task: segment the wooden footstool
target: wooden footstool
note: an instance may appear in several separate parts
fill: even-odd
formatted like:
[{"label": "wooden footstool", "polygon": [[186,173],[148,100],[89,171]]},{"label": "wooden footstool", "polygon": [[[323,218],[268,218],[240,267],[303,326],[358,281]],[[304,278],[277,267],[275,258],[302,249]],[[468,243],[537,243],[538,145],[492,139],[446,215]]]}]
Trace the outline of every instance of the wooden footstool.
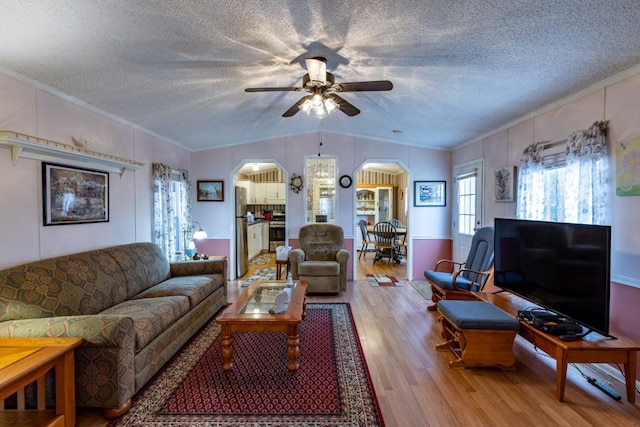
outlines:
[{"label": "wooden footstool", "polygon": [[447,349],[453,352],[457,359],[449,363],[450,367],[455,368],[482,367],[499,367],[503,369],[515,369],[515,357],[513,353],[513,343],[520,326],[519,321],[501,309],[487,302],[481,301],[441,300],[437,305],[442,326],[442,335],[446,342],[437,345],[436,350]]}]

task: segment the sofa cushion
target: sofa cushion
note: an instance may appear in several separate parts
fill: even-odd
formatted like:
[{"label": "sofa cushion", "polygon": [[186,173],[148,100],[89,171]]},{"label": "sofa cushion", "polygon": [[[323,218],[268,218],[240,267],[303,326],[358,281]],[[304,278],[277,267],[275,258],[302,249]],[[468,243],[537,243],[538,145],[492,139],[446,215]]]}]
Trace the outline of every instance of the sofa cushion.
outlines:
[{"label": "sofa cushion", "polygon": [[36,261],[0,271],[0,321],[30,318],[95,314],[126,299],[126,278],[121,269],[114,259],[101,250],[95,250],[81,253]]},{"label": "sofa cushion", "polygon": [[136,243],[105,248],[103,251],[115,259],[124,273],[126,278],[127,288],[127,298],[130,298],[166,279],[169,278],[170,265],[162,251],[156,244],[150,243]]},{"label": "sofa cushion", "polygon": [[201,276],[180,276],[171,278],[148,289],[137,295],[131,299],[153,298],[171,296],[185,296],[189,298],[190,306],[194,307],[215,291],[219,285],[213,275],[203,275]]},{"label": "sofa cushion", "polygon": [[300,263],[298,267],[298,276],[340,276],[340,264],[335,261],[305,261]]},{"label": "sofa cushion", "polygon": [[440,300],[437,305],[438,310],[448,319],[460,329],[512,330],[518,330],[520,326],[520,322],[500,308],[490,303],[482,301],[444,300]]},{"label": "sofa cushion", "polygon": [[138,352],[179,318],[189,311],[190,307],[188,298],[184,296],[170,296],[166,297],[151,298],[126,301],[103,311],[101,314],[108,315],[118,314],[124,316],[129,317],[134,321],[135,343],[136,341],[135,351]]},{"label": "sofa cushion", "polygon": [[[452,273],[429,270],[426,270],[424,273],[425,278],[429,281],[434,283],[443,289],[450,290],[454,289],[452,282],[453,275]],[[465,290],[470,290],[472,283],[469,279],[466,278],[461,274],[456,277],[456,285],[461,288]],[[476,283],[472,291],[478,291],[478,286]]]}]

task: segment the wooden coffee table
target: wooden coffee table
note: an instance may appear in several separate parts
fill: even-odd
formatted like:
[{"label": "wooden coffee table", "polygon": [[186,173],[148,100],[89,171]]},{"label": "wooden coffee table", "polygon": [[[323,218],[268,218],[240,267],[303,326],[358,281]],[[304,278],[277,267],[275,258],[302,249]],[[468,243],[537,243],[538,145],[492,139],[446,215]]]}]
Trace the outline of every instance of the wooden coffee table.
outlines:
[{"label": "wooden coffee table", "polygon": [[[288,370],[293,371],[298,370],[299,346],[299,324],[304,318],[306,310],[306,299],[307,281],[294,281],[293,286],[288,286],[284,280],[265,280],[252,282],[248,288],[241,293],[236,302],[229,306],[217,320],[221,327],[221,352],[223,363],[223,368],[226,372],[232,368],[232,335],[237,332],[286,332],[288,339]],[[290,289],[290,297],[288,301],[282,308],[282,312],[274,312],[276,298],[286,288]]]},{"label": "wooden coffee table", "polygon": [[[5,426],[35,425],[42,426],[57,426],[71,427],[75,425],[75,389],[74,366],[74,349],[82,343],[82,338],[0,338],[0,406],[4,409],[4,399],[17,393],[17,410],[6,410],[0,411],[0,425]],[[45,374],[55,367],[56,391],[56,410],[47,410],[45,406]],[[37,410],[25,410],[24,394],[24,387],[37,380]]]}]

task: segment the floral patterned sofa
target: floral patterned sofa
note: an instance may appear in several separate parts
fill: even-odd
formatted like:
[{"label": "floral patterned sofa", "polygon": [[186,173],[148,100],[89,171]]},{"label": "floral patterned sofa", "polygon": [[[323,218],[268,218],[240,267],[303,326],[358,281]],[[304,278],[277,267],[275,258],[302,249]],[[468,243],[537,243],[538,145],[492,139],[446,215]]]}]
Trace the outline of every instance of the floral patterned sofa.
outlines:
[{"label": "floral patterned sofa", "polygon": [[131,399],[180,348],[196,332],[226,304],[227,260],[223,259],[169,263],[158,246],[151,243],[134,243],[36,261],[0,271],[0,336],[5,337],[83,337],[84,343],[75,351],[76,403],[78,407],[104,408],[104,415],[110,419],[119,416],[131,409]]}]

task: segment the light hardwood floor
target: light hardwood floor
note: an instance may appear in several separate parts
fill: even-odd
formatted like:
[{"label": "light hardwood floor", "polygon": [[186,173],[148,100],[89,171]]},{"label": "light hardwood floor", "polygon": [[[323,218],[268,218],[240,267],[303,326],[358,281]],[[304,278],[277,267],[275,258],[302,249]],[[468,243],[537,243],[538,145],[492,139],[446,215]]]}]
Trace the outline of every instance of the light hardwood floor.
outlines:
[{"label": "light hardwood floor", "polygon": [[[607,384],[623,396],[623,400],[616,402],[588,383],[574,366],[569,369],[564,403],[555,399],[555,361],[534,349],[532,345],[518,337],[514,346],[517,361],[516,370],[482,369],[457,370],[448,368],[448,362],[454,358],[449,352],[435,351],[435,346],[441,339],[437,313],[426,311],[427,302],[411,285],[400,287],[372,287],[364,278],[367,273],[383,273],[403,279],[403,267],[385,262],[371,263],[372,255],[368,254],[367,260],[359,260],[358,280],[349,283],[349,289],[345,294],[325,296],[309,296],[308,302],[346,302],[350,303],[366,359],[385,423],[387,427],[434,426],[640,426],[640,403],[630,404],[625,398],[624,386],[617,378],[609,376],[597,365],[577,365],[581,370]],[[83,427],[106,426],[98,411],[79,410],[78,425]],[[238,281],[230,281],[228,289],[228,298],[232,302],[242,289]],[[248,276],[262,266],[250,266]]]}]

